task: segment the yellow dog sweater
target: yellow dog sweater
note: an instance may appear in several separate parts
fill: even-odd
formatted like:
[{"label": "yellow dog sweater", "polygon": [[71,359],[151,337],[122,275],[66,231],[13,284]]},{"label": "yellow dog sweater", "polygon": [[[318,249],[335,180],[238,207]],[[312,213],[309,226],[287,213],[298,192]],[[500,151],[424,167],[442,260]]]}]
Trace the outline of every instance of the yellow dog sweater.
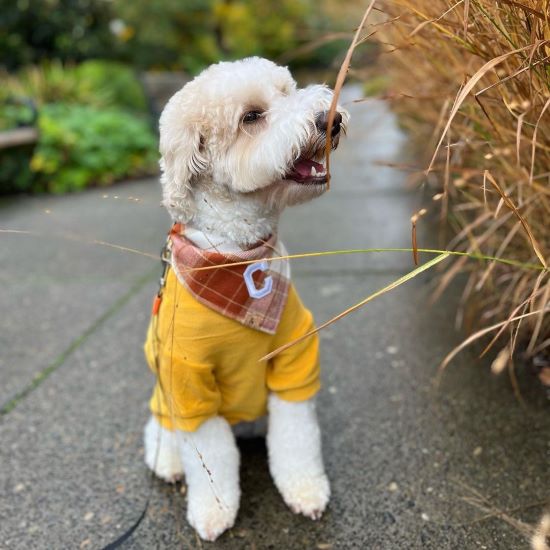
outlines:
[{"label": "yellow dog sweater", "polygon": [[[206,420],[217,415],[223,416],[230,424],[254,420],[266,414],[268,392],[274,392],[282,399],[290,401],[308,400],[320,389],[317,335],[312,336],[283,351],[267,362],[258,360],[285,343],[298,338],[314,328],[312,315],[302,304],[292,284],[288,280],[282,302],[272,294],[282,287],[279,279],[282,261],[269,262],[269,267],[259,261],[260,268],[241,266],[229,267],[235,272],[218,278],[221,282],[208,283],[210,275],[219,269],[188,271],[194,275],[191,279],[185,274],[186,268],[182,263],[195,253],[206,259],[202,264],[192,263],[191,267],[219,264],[221,270],[229,270],[223,264],[235,262],[235,255],[206,254],[197,250],[181,235],[172,233],[172,267],[168,271],[161,304],[150,323],[145,344],[145,353],[149,366],[158,377],[150,403],[151,412],[165,428],[194,431]],[[197,292],[196,278],[202,273],[200,287],[207,286],[213,297],[221,287],[227,293],[226,283],[232,277],[248,277],[244,309],[232,311],[226,307],[221,309],[215,299],[211,302],[201,296],[205,292]],[[267,300],[272,302],[261,318],[262,306]],[[253,299],[254,291],[261,296]],[[279,273],[274,267],[279,264]]]}]

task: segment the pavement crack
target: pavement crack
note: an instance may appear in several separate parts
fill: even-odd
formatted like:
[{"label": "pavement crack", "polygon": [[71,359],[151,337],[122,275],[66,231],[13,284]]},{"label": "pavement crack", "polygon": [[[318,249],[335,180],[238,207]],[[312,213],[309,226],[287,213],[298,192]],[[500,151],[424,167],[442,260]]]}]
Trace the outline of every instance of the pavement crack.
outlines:
[{"label": "pavement crack", "polygon": [[118,311],[136,294],[150,281],[158,274],[158,268],[149,271],[144,275],[137,279],[130,289],[118,299],[79,336],[72,341],[67,348],[62,351],[51,363],[35,375],[30,383],[0,407],[0,420],[8,414],[23,400],[32,392],[36,389],[54,372],[65,363],[65,362],[90,336]]}]

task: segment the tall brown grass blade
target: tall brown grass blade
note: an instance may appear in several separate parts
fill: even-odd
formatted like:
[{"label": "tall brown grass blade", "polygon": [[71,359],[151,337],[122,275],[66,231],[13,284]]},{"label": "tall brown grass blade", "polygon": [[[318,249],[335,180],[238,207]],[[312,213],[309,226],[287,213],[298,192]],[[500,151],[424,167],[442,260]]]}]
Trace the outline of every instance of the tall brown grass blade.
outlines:
[{"label": "tall brown grass blade", "polygon": [[470,0],[465,0],[464,6],[463,25],[463,29],[464,37],[466,40],[468,28],[468,18],[469,14]]},{"label": "tall brown grass blade", "polygon": [[475,95],[474,93],[474,98],[480,108],[493,128],[493,129],[499,138],[502,139],[502,137],[496,125],[481,100],[480,95],[481,94],[477,93]]},{"label": "tall brown grass blade", "polygon": [[489,499],[473,488],[462,482],[458,484],[470,492],[470,496],[462,496],[462,500],[482,511],[485,515],[485,517],[495,517],[500,519],[514,528],[524,537],[529,540],[535,530],[528,524],[512,516],[507,512],[493,505]]},{"label": "tall brown grass blade", "polygon": [[422,22],[413,29],[408,36],[410,38],[417,34],[422,28],[429,24],[437,22],[444,18],[446,15],[452,11],[458,6],[464,2],[464,0],[459,0],[454,4],[442,14],[438,17]]},{"label": "tall brown grass blade", "polygon": [[[528,355],[532,355],[541,330],[544,317],[543,317],[542,313],[536,320],[536,322],[531,334],[531,338],[528,345],[526,350]],[[550,301],[550,282],[547,282],[545,290],[541,300],[542,306]]]},{"label": "tall brown grass blade", "polygon": [[508,81],[520,75],[525,72],[530,70],[539,65],[547,62],[550,58],[550,55],[534,63],[529,62],[526,66],[505,77],[498,80],[499,81],[488,86],[477,92],[476,91],[475,98],[494,88],[500,86],[504,84]]},{"label": "tall brown grass blade", "polygon": [[458,259],[455,263],[442,274],[439,283],[431,297],[429,303],[432,305],[438,300],[454,278],[458,275],[465,265],[467,260],[463,257]]},{"label": "tall brown grass blade", "polygon": [[502,3],[517,7],[543,20],[546,20],[545,15],[541,12],[526,5],[516,1],[512,0],[500,0]]},{"label": "tall brown grass blade", "polygon": [[376,298],[394,289],[444,260],[450,256],[447,252],[439,255],[418,267],[412,271],[381,289],[370,295],[366,298],[335,316],[299,338],[287,343],[261,358],[259,361],[269,360],[283,351],[308,338],[365,305]]},{"label": "tall brown grass blade", "polygon": [[522,320],[519,320],[516,326],[512,331],[509,347],[510,353],[510,357],[508,363],[508,372],[511,385],[515,396],[522,406],[525,406],[525,402],[521,393],[515,370],[514,357],[514,352]]},{"label": "tall brown grass blade", "polygon": [[544,105],[538,118],[533,132],[532,143],[531,167],[530,170],[529,183],[532,184],[533,180],[535,160],[535,155],[537,144],[537,135],[540,123],[541,120],[546,110],[550,104],[550,98],[548,98]]},{"label": "tall brown grass blade", "polygon": [[330,187],[331,174],[330,173],[330,154],[332,147],[332,139],[331,134],[339,96],[347,74],[351,61],[352,56],[359,39],[360,34],[374,5],[377,0],[371,0],[364,14],[360,24],[356,31],[338,74],[334,88],[332,102],[329,111],[327,123],[325,152],[327,180],[327,187]]},{"label": "tall brown grass blade", "polygon": [[417,236],[416,219],[412,219],[414,220],[411,220],[412,224],[412,236],[411,234],[412,241],[413,257],[413,261],[416,266],[418,266],[418,257]]},{"label": "tall brown grass blade", "polygon": [[521,166],[520,148],[522,128],[524,119],[526,113],[523,113],[518,116],[517,122],[516,133],[516,162],[517,166]]},{"label": "tall brown grass blade", "polygon": [[[437,21],[433,20],[432,24],[438,31],[455,40],[465,46],[469,45],[460,37],[453,32],[452,32],[442,24]],[[418,2],[403,2],[399,2],[404,5],[408,8],[418,16],[425,20],[429,20],[433,19],[421,11],[417,7]]]},{"label": "tall brown grass blade", "polygon": [[[442,17],[458,0],[392,0],[384,5],[389,19],[400,16],[392,25],[380,29],[378,37],[385,52],[390,44],[394,52],[384,58],[383,74],[390,76],[391,88],[387,94],[390,98],[407,98],[391,103],[411,137],[417,136],[418,152],[429,151],[424,180],[411,175],[411,184],[421,183],[455,237],[438,248],[479,254],[489,251],[497,257],[506,256],[527,261],[533,255],[540,268],[539,273],[522,271],[499,263],[473,264],[460,257],[442,272],[439,292],[459,273],[465,273],[467,280],[456,317],[471,332],[505,319],[506,323],[489,335],[502,338],[504,330],[510,333],[511,354],[515,346],[527,349],[529,354],[539,353],[550,345],[550,316],[547,309],[550,298],[545,292],[550,261],[550,234],[547,221],[550,217],[550,135],[548,131],[550,76],[548,65],[550,54],[550,15],[548,0],[466,0],[454,12]],[[510,319],[535,309],[542,310],[538,316],[510,324]],[[450,162],[448,145],[451,132],[453,141]],[[487,173],[499,184],[497,190]],[[409,38],[413,30],[414,42]]]},{"label": "tall brown grass blade", "polygon": [[545,269],[548,267],[539,245],[526,221],[520,213],[510,198],[503,191],[489,171],[485,171],[489,181],[495,188],[501,196],[506,205],[511,209],[519,220],[527,234],[534,251],[536,255]]},{"label": "tall brown grass blade", "polygon": [[447,122],[435,150],[429,165],[426,171],[427,173],[431,171],[442,143],[460,107],[470,92],[481,79],[491,70],[503,61],[513,55],[526,50],[532,46],[523,46],[525,47],[515,49],[497,57],[484,64],[468,81],[464,86],[458,95],[453,106]]},{"label": "tall brown grass blade", "polygon": [[417,242],[417,223],[418,219],[424,215],[428,211],[424,208],[422,208],[411,217],[411,233],[412,247],[413,261],[416,266],[419,262],[418,259],[418,251],[419,253]]},{"label": "tall brown grass blade", "polygon": [[[500,256],[504,251],[510,243],[514,237],[521,226],[520,222],[517,222],[508,233],[505,237],[498,249],[496,256]],[[475,287],[475,291],[480,291],[482,288],[497,264],[495,262],[491,262],[484,271]]]},{"label": "tall brown grass blade", "polygon": [[469,345],[479,339],[483,336],[503,326],[515,321],[545,312],[550,311],[550,306],[540,310],[526,313],[495,324],[480,330],[470,336],[460,344],[453,349],[444,359],[440,365],[439,370],[443,371],[457,354]]},{"label": "tall brown grass blade", "polygon": [[508,317],[507,321],[505,321],[497,332],[481,353],[480,358],[484,356],[492,347],[504,331],[509,323],[511,323],[513,319],[521,309],[523,309],[537,297],[540,293],[539,288],[543,278],[546,274],[546,272],[542,272],[538,277],[534,287],[529,296],[512,310]]}]

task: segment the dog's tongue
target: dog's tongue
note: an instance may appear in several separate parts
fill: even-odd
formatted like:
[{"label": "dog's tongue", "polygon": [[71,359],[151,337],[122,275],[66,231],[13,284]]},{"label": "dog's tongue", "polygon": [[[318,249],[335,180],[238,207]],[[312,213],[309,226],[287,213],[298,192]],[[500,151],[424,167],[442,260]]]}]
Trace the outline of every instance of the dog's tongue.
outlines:
[{"label": "dog's tongue", "polygon": [[324,172],[324,166],[320,163],[307,159],[299,159],[294,166],[294,170],[301,176],[305,178],[309,177],[311,174],[311,169],[313,166],[318,173]]}]

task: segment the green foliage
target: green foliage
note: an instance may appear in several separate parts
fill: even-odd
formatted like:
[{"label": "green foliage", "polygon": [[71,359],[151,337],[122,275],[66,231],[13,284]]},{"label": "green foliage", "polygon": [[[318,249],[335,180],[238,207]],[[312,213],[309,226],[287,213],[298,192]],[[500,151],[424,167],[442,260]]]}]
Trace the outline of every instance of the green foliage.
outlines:
[{"label": "green foliage", "polygon": [[33,190],[45,190],[58,193],[82,189],[90,184],[107,185],[118,179],[148,173],[156,167],[157,149],[156,139],[147,122],[135,116],[116,108],[97,109],[93,107],[63,104],[52,104],[44,106],[40,113],[39,120],[40,139],[33,156],[30,166],[35,175]]},{"label": "green foliage", "polygon": [[16,75],[7,75],[0,90],[0,131],[36,123],[32,103],[36,104],[40,112],[39,123],[40,131],[39,142],[34,151],[32,146],[14,147],[0,151],[0,193],[46,190],[60,192],[83,188],[91,183],[107,184],[114,180],[148,171],[156,162],[156,139],[143,114],[146,109],[146,99],[142,88],[132,69],[119,63],[93,60],[74,66],[64,66],[59,60],[21,69]]},{"label": "green foliage", "polygon": [[33,180],[33,175],[30,168],[30,162],[33,153],[34,145],[24,145],[16,148],[0,149],[0,195],[27,191],[31,188]]},{"label": "green foliage", "polygon": [[[147,111],[147,101],[134,69],[120,63],[128,63],[137,70],[156,68],[181,70],[194,74],[215,61],[258,55],[275,59],[324,33],[339,30],[326,10],[341,14],[350,9],[336,4],[335,0],[324,0],[320,5],[313,0],[135,0],[127,2],[103,0],[0,0],[0,70],[7,69],[0,77],[0,131],[32,123],[33,111],[24,102],[32,101],[39,110],[40,137],[38,145],[13,148],[0,152],[0,193],[23,190],[63,192],[93,184],[105,185],[117,179],[142,173],[156,164],[156,138],[141,115]],[[328,63],[343,45],[329,42],[313,53],[300,58],[300,63]],[[339,29],[351,26],[341,18]]]},{"label": "green foliage", "polygon": [[65,66],[58,60],[44,62],[37,66],[31,65],[25,67],[13,75],[5,74],[2,79],[4,84],[0,92],[2,98],[9,101],[15,98],[30,98],[38,105],[46,103],[62,101],[73,102],[95,103],[96,99],[85,92],[77,79],[73,68]]},{"label": "green foliage", "polygon": [[101,103],[96,103],[101,106],[114,105],[137,111],[146,111],[147,103],[143,88],[138,79],[133,69],[121,63],[98,60],[89,60],[79,65],[74,72],[77,80],[82,88],[97,98],[101,98]]},{"label": "green foliage", "polygon": [[131,110],[146,111],[146,101],[143,89],[133,70],[129,67],[118,62],[98,60],[90,60],[77,65],[64,65],[58,60],[44,62],[37,66],[26,66],[14,75],[4,75],[0,98],[9,101],[15,98],[30,98],[38,105],[61,102],[84,104],[99,107],[119,106]]},{"label": "green foliage", "polygon": [[317,32],[328,26],[318,3],[313,0],[203,0],[187,0],[183,6],[181,0],[135,0],[131,2],[118,2],[113,6],[120,23],[120,40],[125,43],[123,54],[127,60],[142,68],[158,67],[180,69],[195,73],[211,63],[224,59],[233,59],[253,55],[259,55],[274,59],[303,43],[316,37]]},{"label": "green foliage", "polygon": [[[210,0],[143,0],[121,1],[97,0],[0,0],[0,66],[12,71],[22,66],[39,63],[48,59],[57,59],[65,63],[101,58],[127,62],[140,69],[173,69],[196,73],[206,66],[221,59],[233,59],[253,55],[261,55],[275,60],[299,46],[330,32],[352,29],[360,15],[355,8],[329,0]],[[324,45],[295,60],[301,64],[320,65],[332,61],[331,53],[341,51],[345,44],[339,42]]]},{"label": "green foliage", "polygon": [[[0,149],[0,193],[8,193],[26,191],[30,186],[32,182],[32,174],[30,170],[30,160],[32,156],[34,145],[25,145],[14,148]],[[36,115],[32,105],[26,102],[19,102],[14,100],[0,103],[0,132],[23,126],[31,125],[34,121]]]},{"label": "green foliage", "polygon": [[109,23],[112,18],[110,2],[100,0],[0,0],[0,65],[12,70],[23,65],[36,63],[46,59],[56,58],[65,61],[78,61],[94,57],[116,57],[118,43],[109,29]]},{"label": "green foliage", "polygon": [[35,113],[32,107],[29,103],[12,101],[7,101],[0,103],[0,131],[25,126],[31,125],[35,117]]}]

